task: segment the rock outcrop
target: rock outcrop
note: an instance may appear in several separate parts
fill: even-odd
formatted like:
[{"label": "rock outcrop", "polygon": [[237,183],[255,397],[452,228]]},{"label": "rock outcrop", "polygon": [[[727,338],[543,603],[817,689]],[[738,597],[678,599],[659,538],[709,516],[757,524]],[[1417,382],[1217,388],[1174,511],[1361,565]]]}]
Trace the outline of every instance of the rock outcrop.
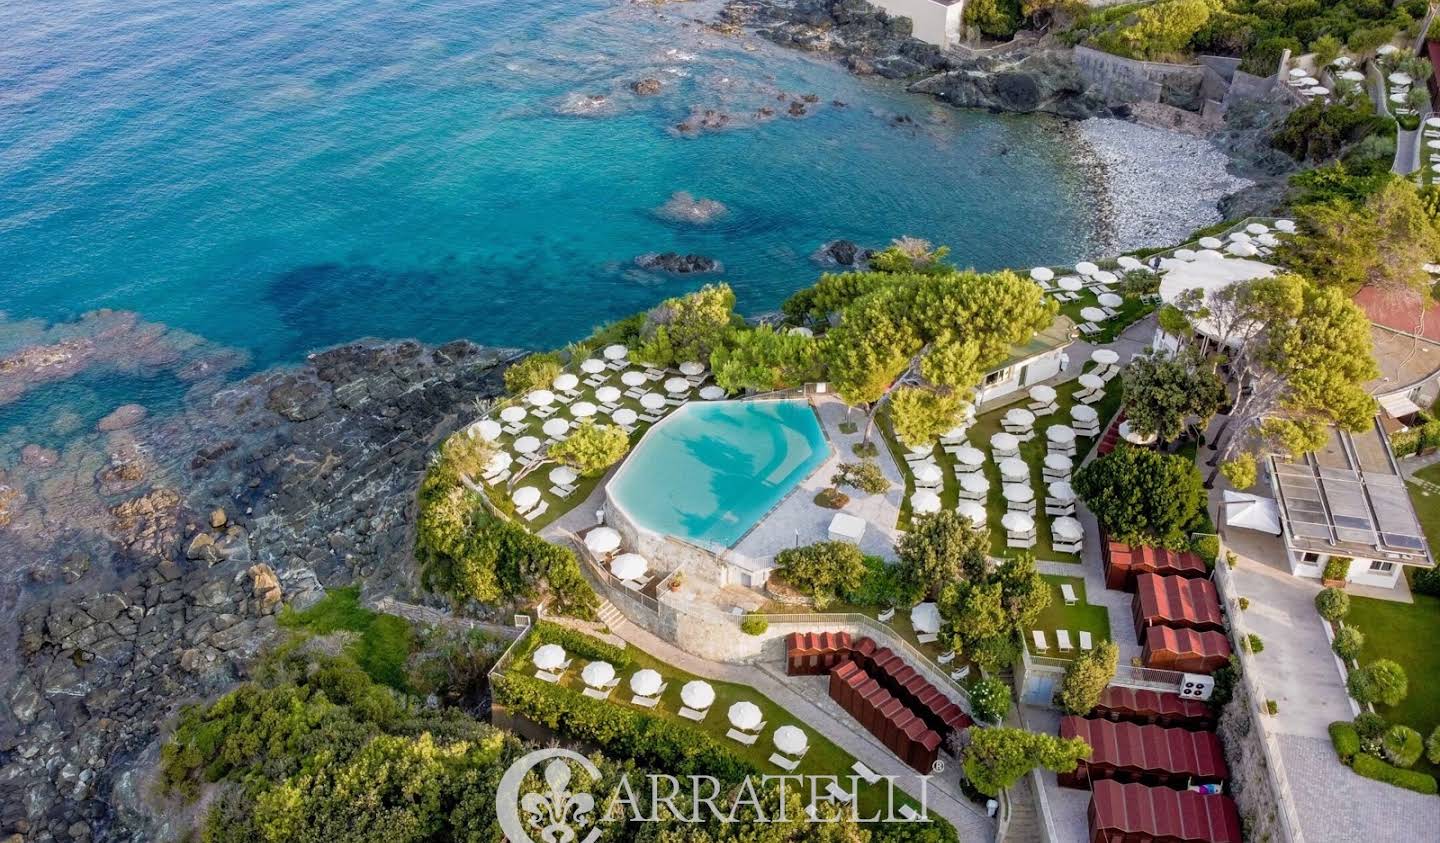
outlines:
[{"label": "rock outcrop", "polygon": [[831,53],[844,60],[855,73],[900,79],[944,69],[949,63],[939,48],[911,38],[912,26],[909,18],[892,16],[862,0],[797,0],[790,2],[775,0],[733,0],[720,12],[720,25],[730,27],[752,27],[763,37],[778,44],[813,52]]},{"label": "rock outcrop", "polygon": [[673,252],[650,253],[639,256],[635,259],[636,265],[644,269],[680,275],[713,273],[723,271],[723,266],[720,262],[705,256],[693,254],[683,255]]},{"label": "rock outcrop", "polygon": [[1076,119],[1117,114],[1099,93],[1084,80],[1067,50],[1040,50],[967,60],[954,68],[911,84],[909,90],[933,95],[955,106],[1024,113],[1043,112]]}]

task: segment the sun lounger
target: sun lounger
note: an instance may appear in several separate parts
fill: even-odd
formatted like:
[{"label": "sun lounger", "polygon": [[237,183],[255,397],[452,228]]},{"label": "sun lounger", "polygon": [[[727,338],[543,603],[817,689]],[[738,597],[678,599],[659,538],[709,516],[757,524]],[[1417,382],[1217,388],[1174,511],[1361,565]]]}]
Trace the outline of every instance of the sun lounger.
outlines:
[{"label": "sun lounger", "polygon": [[632,590],[639,591],[643,589],[644,584],[638,580],[632,579],[623,581],[624,586]]},{"label": "sun lounger", "polygon": [[590,698],[603,701],[609,699],[611,691],[609,689],[603,690],[590,687],[586,687],[582,692],[583,695]]},{"label": "sun lounger", "polygon": [[498,473],[488,476],[483,479],[487,486],[495,486],[509,479],[511,473],[508,468]]},{"label": "sun lounger", "polygon": [[1058,409],[1058,404],[1052,402],[1047,404],[1040,402],[1032,402],[1027,408],[1038,417],[1048,416],[1054,414]]},{"label": "sun lounger", "polygon": [[950,673],[950,677],[957,682],[966,678],[970,674],[971,666],[967,664]]},{"label": "sun lounger", "polygon": [[933,633],[917,634],[917,641],[922,644],[928,644],[933,643],[938,640],[938,634]]},{"label": "sun lounger", "polygon": [[549,671],[541,670],[537,670],[534,675],[536,678],[549,683],[558,683],[561,677],[557,674]]},{"label": "sun lounger", "polygon": [[1083,549],[1083,542],[1062,542],[1056,541],[1052,543],[1052,550],[1061,553],[1066,553],[1078,555],[1082,553]]},{"label": "sun lounger", "polygon": [[854,794],[839,786],[837,782],[832,782],[827,783],[826,793],[832,797],[835,801],[845,804],[849,804],[854,798]]},{"label": "sun lounger", "polygon": [[1066,605],[1078,605],[1078,597],[1073,587],[1070,583],[1061,583],[1061,589],[1063,598]]},{"label": "sun lounger", "polygon": [[1096,403],[1103,399],[1105,393],[1101,390],[1094,390],[1082,397],[1077,398],[1080,402],[1088,405]]},{"label": "sun lounger", "polygon": [[703,722],[708,714],[709,709],[701,710],[697,710],[682,706],[678,713],[680,717],[696,722]]},{"label": "sun lounger", "polygon": [[1028,549],[1034,547],[1037,541],[1036,536],[1032,535],[1024,537],[1018,537],[1012,534],[1007,536],[1007,546],[1011,548],[1024,549]]},{"label": "sun lounger", "polygon": [[650,423],[654,423],[659,421],[661,417],[660,415],[646,413],[644,414],[639,414],[637,417],[642,420]]},{"label": "sun lounger", "polygon": [[524,519],[528,522],[533,521],[548,510],[548,501],[541,501],[539,504],[524,514]]},{"label": "sun lounger", "polygon": [[652,381],[657,381],[666,377],[666,371],[652,367],[648,367],[644,370],[646,377]]},{"label": "sun lounger", "polygon": [[941,665],[948,665],[954,660],[956,653],[952,650],[937,657],[937,663]]},{"label": "sun lounger", "polygon": [[1075,512],[1075,505],[1073,501],[1061,502],[1047,498],[1045,510],[1046,514],[1050,516],[1073,516]]},{"label": "sun lounger", "polygon": [[647,708],[653,708],[661,702],[658,693],[656,696],[646,697],[637,695],[633,695],[631,701],[633,704]]},{"label": "sun lounger", "polygon": [[549,490],[551,494],[557,497],[564,498],[574,493],[576,487],[572,486],[568,486],[552,485]]},{"label": "sun lounger", "polygon": [[902,803],[897,810],[901,817],[908,821],[913,822],[921,820],[920,814],[915,809],[908,805]]},{"label": "sun lounger", "polygon": [[638,400],[647,391],[639,387],[633,387],[626,390],[624,394],[629,397]]},{"label": "sun lounger", "polygon": [[615,361],[610,361],[606,363],[606,366],[613,371],[622,371],[628,367],[628,361],[619,360]]},{"label": "sun lounger", "polygon": [[889,623],[895,616],[895,608],[891,608],[881,613],[876,618],[882,623]]},{"label": "sun lounger", "polygon": [[1087,322],[1077,325],[1078,329],[1084,336],[1092,336],[1100,333],[1100,328],[1095,324],[1091,322]]},{"label": "sun lounger", "polygon": [[873,785],[881,780],[881,776],[861,762],[857,761],[852,766],[852,771],[868,784]]},{"label": "sun lounger", "polygon": [[758,734],[746,733],[733,728],[727,731],[726,736],[732,740],[747,746],[753,746],[758,738]]},{"label": "sun lounger", "polygon": [[1073,651],[1073,647],[1068,630],[1061,629],[1056,631],[1057,646],[1060,651],[1065,652]]},{"label": "sun lounger", "polygon": [[1092,634],[1088,631],[1082,630],[1078,632],[1079,645],[1080,651],[1090,651],[1093,647]]},{"label": "sun lounger", "polygon": [[933,454],[929,452],[923,453],[913,453],[907,452],[904,457],[905,461],[913,467],[917,463],[932,461]]},{"label": "sun lounger", "polygon": [[578,398],[578,393],[555,393],[555,399],[562,404],[569,404]]},{"label": "sun lounger", "polygon": [[513,423],[504,427],[503,430],[513,436],[517,436],[521,434],[526,430],[525,426],[517,423]]},{"label": "sun lounger", "polygon": [[1039,630],[1032,630],[1032,638],[1035,646],[1036,652],[1043,653],[1048,651],[1048,643],[1043,631]]},{"label": "sun lounger", "polygon": [[584,379],[584,383],[593,388],[597,388],[605,384],[608,378],[597,374]]},{"label": "sun lounger", "polygon": [[798,759],[790,759],[778,753],[772,753],[769,757],[769,761],[787,771],[794,771],[800,763]]}]

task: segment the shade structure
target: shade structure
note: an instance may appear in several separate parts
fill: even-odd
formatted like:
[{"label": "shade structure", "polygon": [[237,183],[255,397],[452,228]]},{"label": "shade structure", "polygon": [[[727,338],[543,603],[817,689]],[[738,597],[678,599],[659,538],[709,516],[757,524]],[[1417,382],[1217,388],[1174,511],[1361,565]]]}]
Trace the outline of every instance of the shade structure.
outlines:
[{"label": "shade structure", "polygon": [[937,464],[930,462],[926,462],[916,465],[913,470],[913,473],[916,480],[923,483],[935,483],[943,480],[943,473]]},{"label": "shade structure", "polygon": [[606,347],[603,351],[603,356],[608,360],[614,361],[626,358],[628,355],[628,351],[627,347],[621,344],[613,344]]},{"label": "shade structure", "polygon": [[1064,276],[1059,279],[1057,283],[1062,290],[1069,292],[1076,292],[1084,288],[1083,282],[1079,277],[1073,276]]},{"label": "shade structure", "polygon": [[1262,223],[1251,223],[1246,226],[1246,232],[1255,235],[1263,234],[1269,231],[1269,227]]},{"label": "shade structure", "polygon": [[1076,495],[1070,483],[1062,480],[1051,482],[1047,487],[1047,495],[1050,497],[1062,502],[1066,502],[1075,500]]},{"label": "shade structure", "polygon": [[562,418],[552,418],[545,421],[542,427],[542,432],[551,437],[557,437],[566,433],[570,427],[570,422]]},{"label": "shade structure", "polygon": [[1389,95],[1388,100],[1393,103],[1400,104],[1404,104],[1407,100],[1407,95],[1404,93],[1396,92]]},{"label": "shade structure", "polygon": [[1229,245],[1226,249],[1228,253],[1238,257],[1250,257],[1256,255],[1258,251],[1256,247],[1252,244],[1247,242],[1237,242]]},{"label": "shade structure", "polygon": [[1082,404],[1076,404],[1071,407],[1070,414],[1073,421],[1079,424],[1087,424],[1098,421],[1098,412],[1093,406]]},{"label": "shade structure", "polygon": [[1075,264],[1075,272],[1083,276],[1089,276],[1099,272],[1099,267],[1095,263],[1087,261],[1083,261]]},{"label": "shade structure", "polygon": [[1279,245],[1280,241],[1274,234],[1267,233],[1259,236],[1256,240],[1260,245],[1272,248]]},{"label": "shade structure", "polygon": [[1109,540],[1102,547],[1107,588],[1134,592],[1139,574],[1151,573],[1169,576],[1179,576],[1204,578],[1209,575],[1208,567],[1200,556],[1190,551],[1179,552],[1163,548],[1126,544]]},{"label": "shade structure", "polygon": [[977,501],[965,500],[958,503],[955,511],[962,517],[968,518],[975,527],[983,527],[987,521],[987,512],[983,504]]},{"label": "shade structure", "polygon": [[1088,322],[1097,322],[1106,320],[1109,315],[1099,308],[1095,307],[1086,307],[1081,309],[1080,314],[1081,318]]},{"label": "shade structure", "polygon": [[700,390],[699,395],[701,399],[709,401],[719,400],[724,398],[726,394],[724,389],[717,385],[712,384],[704,387]]},{"label": "shade structure", "polygon": [[776,729],[773,735],[773,742],[776,749],[787,755],[798,755],[804,752],[808,745],[808,738],[800,728],[792,725],[785,725]]},{"label": "shade structure", "polygon": [[1274,224],[1274,227],[1281,232],[1292,233],[1296,230],[1296,223],[1290,219],[1277,219]]},{"label": "shade structure", "polygon": [[1339,78],[1346,81],[1357,82],[1363,82],[1366,78],[1364,73],[1356,70],[1347,70],[1339,73]]},{"label": "shade structure", "polygon": [[1297,67],[1296,68],[1292,68],[1288,71],[1288,75],[1292,78],[1302,78],[1308,75],[1308,71],[1303,68]]},{"label": "shade structure", "polygon": [[1137,575],[1133,612],[1138,638],[1143,641],[1149,628],[1160,625],[1176,628],[1186,628],[1201,631],[1224,631],[1225,623],[1215,586],[1207,579],[1145,573]]},{"label": "shade structure", "polygon": [[964,438],[968,432],[969,427],[967,423],[961,423],[950,428],[941,435],[942,439],[958,440]]},{"label": "shade structure", "polygon": [[552,381],[552,387],[558,391],[566,391],[573,390],[578,384],[578,378],[575,374],[567,372],[563,372]]},{"label": "shade structure", "polygon": [[504,451],[498,451],[491,456],[487,463],[487,473],[499,472],[504,470],[512,464],[513,459],[509,453]]},{"label": "shade structure", "polygon": [[1015,503],[1026,503],[1034,499],[1034,491],[1032,487],[1026,484],[1013,483],[1005,485],[1002,490],[1002,494],[1008,502]]},{"label": "shade structure", "polygon": [[1221,252],[1216,249],[1202,249],[1196,253],[1196,260],[1202,261],[1207,260],[1222,260],[1224,256]]},{"label": "shade structure", "polygon": [[1182,261],[1191,261],[1195,259],[1196,255],[1196,251],[1188,248],[1179,248],[1172,252],[1174,259]]},{"label": "shade structure", "polygon": [[549,671],[560,667],[565,661],[565,650],[558,644],[544,644],[536,649],[532,656],[532,662],[538,669]]},{"label": "shade structure", "polygon": [[1116,308],[1123,306],[1123,298],[1117,294],[1109,293],[1102,293],[1097,298],[1098,303],[1103,307]]},{"label": "shade structure", "polygon": [[501,425],[493,419],[482,419],[471,426],[472,435],[477,437],[484,441],[495,441],[500,435],[502,431]]},{"label": "shade structure", "polygon": [[606,368],[604,361],[597,358],[588,358],[581,363],[581,370],[588,374],[597,374],[604,371]]},{"label": "shade structure", "polygon": [[1198,245],[1203,249],[1218,249],[1223,245],[1221,240],[1212,236],[1199,238]]},{"label": "shade structure", "polygon": [[1080,521],[1074,517],[1062,516],[1054,519],[1051,523],[1052,534],[1059,539],[1070,541],[1081,541],[1084,537],[1084,531]]},{"label": "shade structure", "polygon": [[918,604],[911,609],[910,617],[912,625],[918,633],[938,633],[941,620],[937,603],[926,601]]},{"label": "shade structure", "polygon": [[541,446],[541,442],[537,437],[527,435],[519,438],[514,442],[514,447],[517,452],[523,454],[530,454],[538,451]]},{"label": "shade structure", "polygon": [[646,392],[639,399],[642,406],[649,410],[654,410],[659,409],[665,406],[665,399],[663,395],[653,392]]},{"label": "shade structure", "polygon": [[960,487],[971,494],[984,494],[988,492],[990,485],[989,481],[982,473],[975,473],[964,476],[960,480]]},{"label": "shade structure", "polygon": [[1053,280],[1054,276],[1054,272],[1050,269],[1046,267],[1036,267],[1031,269],[1029,274],[1032,279],[1038,282],[1047,282]]},{"label": "shade structure", "polygon": [[1440,115],[1435,117],[1430,117],[1425,119],[1425,125],[1430,128],[1440,128]]},{"label": "shade structure", "polygon": [[616,424],[626,426],[633,425],[638,419],[638,415],[633,409],[627,408],[620,408],[613,413],[611,418]]},{"label": "shade structure", "polygon": [[983,466],[985,459],[984,453],[977,448],[970,446],[962,446],[954,451],[954,456],[958,464],[967,467],[974,467]]},{"label": "shade structure", "polygon": [[1431,149],[1440,149],[1440,140],[1431,140],[1426,142],[1426,146]]},{"label": "shade structure", "polygon": [[1113,284],[1118,282],[1119,278],[1115,273],[1107,270],[1101,270],[1092,274],[1092,279],[1099,284]]},{"label": "shade structure", "polygon": [[621,535],[611,527],[600,526],[590,531],[586,536],[584,541],[587,548],[593,552],[599,554],[611,553],[621,545]]},{"label": "shade structure", "polygon": [[1123,270],[1129,272],[1146,270],[1147,268],[1143,262],[1132,256],[1122,256],[1116,259],[1118,266]]},{"label": "shade structure", "polygon": [[913,494],[910,499],[912,511],[917,514],[931,514],[939,511],[941,507],[941,500],[938,494],[930,490],[921,489]]},{"label": "shade structure", "polygon": [[933,444],[925,444],[921,444],[909,446],[907,449],[909,453],[918,456],[926,456],[932,453],[934,449]]},{"label": "shade structure", "polygon": [[622,580],[629,580],[638,579],[644,576],[648,569],[648,561],[642,556],[635,553],[625,553],[616,557],[610,564],[611,573],[616,577]]},{"label": "shade structure", "polygon": [[598,411],[598,407],[593,403],[586,401],[577,401],[571,404],[569,410],[572,416],[576,418],[588,418],[594,416]]},{"label": "shade structure", "polygon": [[1413,84],[1413,79],[1409,74],[1398,71],[1392,73],[1387,77],[1389,82],[1395,85],[1402,86],[1407,86]]},{"label": "shade structure", "polygon": [[1001,460],[998,466],[1002,480],[1009,482],[1023,482],[1029,478],[1029,467],[1025,461],[1016,457],[1012,457]]},{"label": "shade structure", "polygon": [[550,482],[560,485],[568,485],[574,482],[578,476],[574,469],[564,465],[553,468],[548,474]]},{"label": "shade structure", "polygon": [[1112,349],[1102,348],[1098,348],[1091,352],[1090,359],[1094,362],[1101,365],[1113,365],[1119,361],[1119,354]]},{"label": "shade structure", "polygon": [[1059,445],[1068,445],[1074,442],[1076,437],[1076,433],[1073,428],[1063,424],[1050,425],[1046,430],[1047,441]]},{"label": "shade structure", "polygon": [[669,393],[679,393],[684,392],[690,389],[692,385],[687,379],[680,377],[671,377],[664,381],[664,389]]},{"label": "shade structure", "polygon": [[1105,779],[1093,782],[1091,799],[1087,813],[1091,843],[1106,841],[1165,841],[1169,843],[1240,843],[1244,839],[1238,810],[1232,798],[1222,794],[1208,794]]},{"label": "shade structure", "polygon": [[598,402],[605,404],[612,404],[621,399],[622,393],[620,389],[611,385],[600,386],[596,391],[595,397]]},{"label": "shade structure", "polygon": [[631,676],[629,683],[631,690],[637,695],[644,697],[649,697],[659,692],[664,680],[656,670],[646,668],[638,671]]},{"label": "shade structure", "polygon": [[689,377],[700,375],[705,371],[705,366],[701,363],[697,361],[686,361],[679,364],[678,369],[682,375]]},{"label": "shade structure", "polygon": [[515,490],[511,495],[512,501],[516,506],[522,509],[528,509],[538,503],[541,497],[541,494],[538,488],[531,486],[524,486]]},{"label": "shade structure", "polygon": [[1269,533],[1273,535],[1281,535],[1282,527],[1277,503],[1274,499],[1230,490],[1224,490],[1225,519],[1226,525]]},{"label": "shade structure", "polygon": [[1376,51],[1377,55],[1386,56],[1392,55],[1400,51],[1400,48],[1393,44],[1388,43],[1379,47]]},{"label": "shade structure", "polygon": [[1119,431],[1120,436],[1128,442],[1138,445],[1147,445],[1152,444],[1159,438],[1154,434],[1143,434],[1133,429],[1130,422],[1126,421],[1121,423]]},{"label": "shade structure", "polygon": [[993,450],[1009,451],[1013,451],[1017,449],[1019,445],[1019,441],[1017,437],[1007,432],[1002,431],[996,433],[991,436],[990,443]]},{"label": "shade structure", "polygon": [[613,681],[616,671],[611,663],[603,661],[594,661],[589,663],[582,669],[581,677],[587,686],[598,688],[602,688],[608,685]]},{"label": "shade structure", "polygon": [[1221,742],[1214,732],[1192,732],[1184,729],[1066,716],[1061,719],[1060,735],[1065,738],[1079,737],[1091,746],[1092,752],[1073,773],[1059,775],[1061,785],[1088,787],[1091,781],[1117,778],[1138,779],[1147,784],[1185,786],[1190,784],[1223,783],[1229,776]]},{"label": "shade structure", "polygon": [[528,414],[525,408],[517,405],[512,405],[503,408],[499,413],[501,420],[507,423],[517,423],[525,419]]},{"label": "shade structure", "polygon": [[1319,85],[1319,80],[1313,76],[1306,76],[1298,80],[1301,87],[1313,87]]},{"label": "shade structure", "polygon": [[709,683],[701,680],[692,680],[684,685],[681,690],[681,701],[687,707],[697,710],[704,710],[714,703],[715,697],[715,691]]},{"label": "shade structure", "polygon": [[1103,389],[1105,385],[1105,381],[1098,376],[1092,373],[1084,373],[1079,376],[1078,381],[1081,387],[1091,390]]},{"label": "shade structure", "polygon": [[1002,518],[1002,525],[1008,532],[1023,533],[1028,533],[1033,530],[1035,526],[1035,522],[1033,517],[1025,513],[1019,512],[1007,512]]},{"label": "shade structure", "polygon": [[1152,724],[1167,727],[1183,727],[1195,729],[1212,729],[1215,722],[1215,714],[1206,703],[1196,699],[1181,697],[1178,693],[1110,685],[1105,689],[1090,716],[1099,716],[1114,721],[1133,722],[1142,725]]},{"label": "shade structure", "polygon": [[534,406],[541,407],[547,406],[555,402],[555,396],[553,392],[547,389],[538,389],[532,391],[526,395],[526,401]]},{"label": "shade structure", "polygon": [[746,701],[741,701],[731,705],[727,712],[727,717],[731,725],[742,730],[752,730],[760,725],[762,718],[762,712],[756,704]]},{"label": "shade structure", "polygon": [[1029,397],[1033,400],[1044,404],[1048,404],[1056,400],[1057,394],[1053,387],[1045,384],[1040,384],[1031,388],[1028,393]]},{"label": "shade structure", "polygon": [[1006,412],[1004,419],[1005,423],[1020,426],[1028,426],[1033,425],[1035,418],[1034,413],[1027,409],[1020,407],[1013,407]]},{"label": "shade structure", "polygon": [[636,387],[646,384],[648,380],[647,376],[642,372],[638,371],[626,371],[621,374],[621,382],[627,386]]},{"label": "shade structure", "polygon": [[1073,459],[1066,455],[1056,453],[1046,454],[1044,461],[1044,467],[1052,472],[1068,474],[1073,469]]}]

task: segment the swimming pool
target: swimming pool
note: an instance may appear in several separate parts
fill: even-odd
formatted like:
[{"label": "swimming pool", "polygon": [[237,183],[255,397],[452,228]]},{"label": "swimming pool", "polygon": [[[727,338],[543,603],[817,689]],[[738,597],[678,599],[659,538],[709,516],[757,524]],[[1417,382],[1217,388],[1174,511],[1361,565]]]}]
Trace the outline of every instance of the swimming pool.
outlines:
[{"label": "swimming pool", "polygon": [[635,524],[657,533],[674,536],[697,544],[732,546],[765,514],[828,458],[829,447],[813,410],[803,401],[724,401],[686,404],[649,431],[610,483],[606,494]]}]

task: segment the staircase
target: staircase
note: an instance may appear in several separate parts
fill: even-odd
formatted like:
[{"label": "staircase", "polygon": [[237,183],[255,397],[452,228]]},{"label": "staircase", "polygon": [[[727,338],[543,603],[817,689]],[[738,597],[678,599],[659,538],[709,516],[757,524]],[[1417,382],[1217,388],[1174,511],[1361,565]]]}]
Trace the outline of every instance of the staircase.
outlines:
[{"label": "staircase", "polygon": [[617,625],[625,620],[624,615],[607,599],[601,596],[598,614],[600,622],[610,629],[614,629]]},{"label": "staircase", "polygon": [[1002,843],[1030,843],[1043,839],[1040,832],[1040,822],[1034,800],[1030,776],[1026,776],[1006,793],[1009,799],[1009,821],[1005,828]]}]

